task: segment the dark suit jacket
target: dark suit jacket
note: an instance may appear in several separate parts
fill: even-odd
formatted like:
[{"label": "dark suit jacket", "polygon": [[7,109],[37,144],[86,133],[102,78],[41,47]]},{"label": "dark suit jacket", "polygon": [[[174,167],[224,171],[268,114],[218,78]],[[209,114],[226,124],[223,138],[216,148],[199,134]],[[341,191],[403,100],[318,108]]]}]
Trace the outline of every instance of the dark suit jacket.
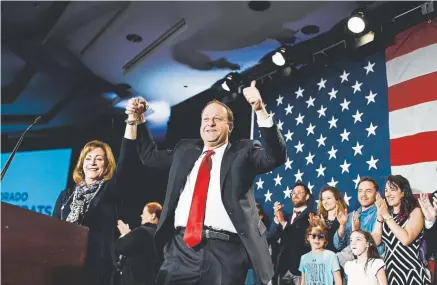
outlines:
[{"label": "dark suit jacket", "polygon": [[[116,230],[117,208],[120,197],[120,191],[128,174],[129,162],[132,159],[138,159],[135,149],[135,143],[124,139],[122,143],[121,151],[113,178],[105,182],[100,190],[91,202],[89,209],[83,220],[82,225],[89,228],[87,257],[85,262],[86,284],[99,284],[106,285],[110,284],[115,266],[115,258],[114,243]],[[62,191],[57,200],[54,209],[53,216],[65,221],[70,211],[70,205],[72,201],[73,188]],[[60,209],[64,204],[64,210]]]},{"label": "dark suit jacket", "polygon": [[121,285],[151,285],[156,284],[156,278],[161,264],[161,260],[158,257],[155,251],[153,238],[156,231],[157,225],[147,223],[136,228],[126,235],[116,241],[115,246],[116,252],[124,256],[121,279]]},{"label": "dark suit jacket", "polygon": [[268,234],[269,240],[276,240],[281,239],[280,244],[280,250],[277,259],[276,267],[275,268],[278,275],[283,276],[289,269],[292,274],[300,276],[301,272],[298,270],[300,262],[301,256],[311,251],[310,246],[305,244],[305,232],[309,225],[309,215],[310,211],[307,207],[295,220],[292,225],[290,224],[291,216],[287,217],[288,222],[284,230],[281,224],[277,224],[273,222]]},{"label": "dark suit jacket", "polygon": [[[258,141],[248,140],[241,140],[233,144],[229,143],[223,157],[220,176],[220,180],[223,204],[244,245],[259,280],[265,284],[274,276],[265,235],[266,227],[259,219],[253,189],[253,181],[256,175],[267,172],[283,164],[286,160],[286,148],[284,140],[276,125],[269,128],[260,128],[261,134],[265,142],[264,149]],[[144,165],[170,170],[165,200],[161,217],[155,237],[155,244],[157,251],[161,253],[165,245],[174,235],[174,221],[175,209],[187,178],[204,147],[202,140],[197,139],[181,140],[173,150],[158,151],[146,125],[142,123],[138,129],[138,143],[140,157]]]}]

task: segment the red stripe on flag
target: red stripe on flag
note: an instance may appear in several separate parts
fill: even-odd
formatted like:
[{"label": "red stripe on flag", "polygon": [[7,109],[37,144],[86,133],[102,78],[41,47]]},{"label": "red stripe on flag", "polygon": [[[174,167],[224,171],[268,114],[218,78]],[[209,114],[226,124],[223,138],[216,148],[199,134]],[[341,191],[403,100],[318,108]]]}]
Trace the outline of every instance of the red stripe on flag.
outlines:
[{"label": "red stripe on flag", "polygon": [[432,132],[427,132],[421,133],[414,135],[390,140],[390,146],[391,166],[409,165],[422,162],[426,162],[437,161],[437,130]]},{"label": "red stripe on flag", "polygon": [[437,71],[429,74],[417,77],[389,87],[388,92],[388,106],[389,112],[409,107],[428,102],[437,100]]},{"label": "red stripe on flag", "polygon": [[423,47],[433,44],[437,44],[437,21],[432,21],[431,23],[425,22],[419,24],[400,33],[396,35],[395,40],[396,44],[387,48],[385,52],[387,62],[393,59],[401,56]]}]

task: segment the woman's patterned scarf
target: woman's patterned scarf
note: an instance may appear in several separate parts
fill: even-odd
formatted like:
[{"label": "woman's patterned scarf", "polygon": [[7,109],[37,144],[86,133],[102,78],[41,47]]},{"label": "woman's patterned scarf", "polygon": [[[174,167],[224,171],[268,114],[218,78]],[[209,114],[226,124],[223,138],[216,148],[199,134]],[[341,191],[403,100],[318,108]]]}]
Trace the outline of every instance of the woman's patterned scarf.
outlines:
[{"label": "woman's patterned scarf", "polygon": [[104,181],[101,180],[91,185],[88,185],[83,181],[78,184],[76,184],[73,196],[73,200],[70,206],[70,212],[66,220],[67,222],[76,223],[80,224],[89,208],[90,204],[92,200],[96,195],[99,191]]}]

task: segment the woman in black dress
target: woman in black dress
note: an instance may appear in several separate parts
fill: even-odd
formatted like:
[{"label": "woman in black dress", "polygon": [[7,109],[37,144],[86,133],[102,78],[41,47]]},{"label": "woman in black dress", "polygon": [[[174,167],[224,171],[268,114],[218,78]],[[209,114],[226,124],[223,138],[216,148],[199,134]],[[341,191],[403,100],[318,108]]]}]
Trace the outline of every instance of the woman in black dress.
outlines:
[{"label": "woman in black dress", "polygon": [[328,243],[326,249],[330,250],[334,252],[338,252],[333,243],[333,238],[340,225],[340,224],[337,218],[339,212],[344,213],[347,208],[347,206],[339,190],[335,187],[330,186],[326,186],[320,189],[318,206],[317,213],[318,216],[323,218],[325,222],[328,233],[328,237],[327,239]]},{"label": "woman in black dress", "polygon": [[89,228],[87,256],[85,261],[84,284],[95,285],[110,285],[115,265],[114,237],[117,212],[117,204],[120,199],[117,185],[122,185],[127,172],[126,165],[130,157],[137,157],[135,145],[130,145],[133,141],[123,139],[120,155],[117,166],[111,149],[108,144],[100,141],[91,141],[85,145],[81,152],[79,159],[73,173],[73,179],[76,184],[73,188],[62,191],[57,200],[54,210],[53,216],[68,222],[84,226]]}]

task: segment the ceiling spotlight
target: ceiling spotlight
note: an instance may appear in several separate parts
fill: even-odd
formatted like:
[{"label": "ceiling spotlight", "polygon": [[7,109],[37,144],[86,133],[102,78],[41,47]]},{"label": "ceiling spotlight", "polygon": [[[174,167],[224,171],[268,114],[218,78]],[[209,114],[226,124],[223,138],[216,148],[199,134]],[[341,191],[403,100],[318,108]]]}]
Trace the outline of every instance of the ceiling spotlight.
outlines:
[{"label": "ceiling spotlight", "polygon": [[347,26],[348,30],[354,34],[359,34],[364,32],[366,28],[366,21],[363,12],[355,12],[357,13],[353,13],[349,18],[347,22]]},{"label": "ceiling spotlight", "polygon": [[284,66],[286,62],[285,56],[286,50],[286,48],[285,47],[281,47],[279,50],[272,55],[272,60],[275,65],[280,66]]},{"label": "ceiling spotlight", "polygon": [[224,78],[222,84],[221,82],[221,87],[226,91],[231,92],[237,90],[239,86],[241,83],[241,77],[239,73],[233,72],[234,73],[230,73]]}]

